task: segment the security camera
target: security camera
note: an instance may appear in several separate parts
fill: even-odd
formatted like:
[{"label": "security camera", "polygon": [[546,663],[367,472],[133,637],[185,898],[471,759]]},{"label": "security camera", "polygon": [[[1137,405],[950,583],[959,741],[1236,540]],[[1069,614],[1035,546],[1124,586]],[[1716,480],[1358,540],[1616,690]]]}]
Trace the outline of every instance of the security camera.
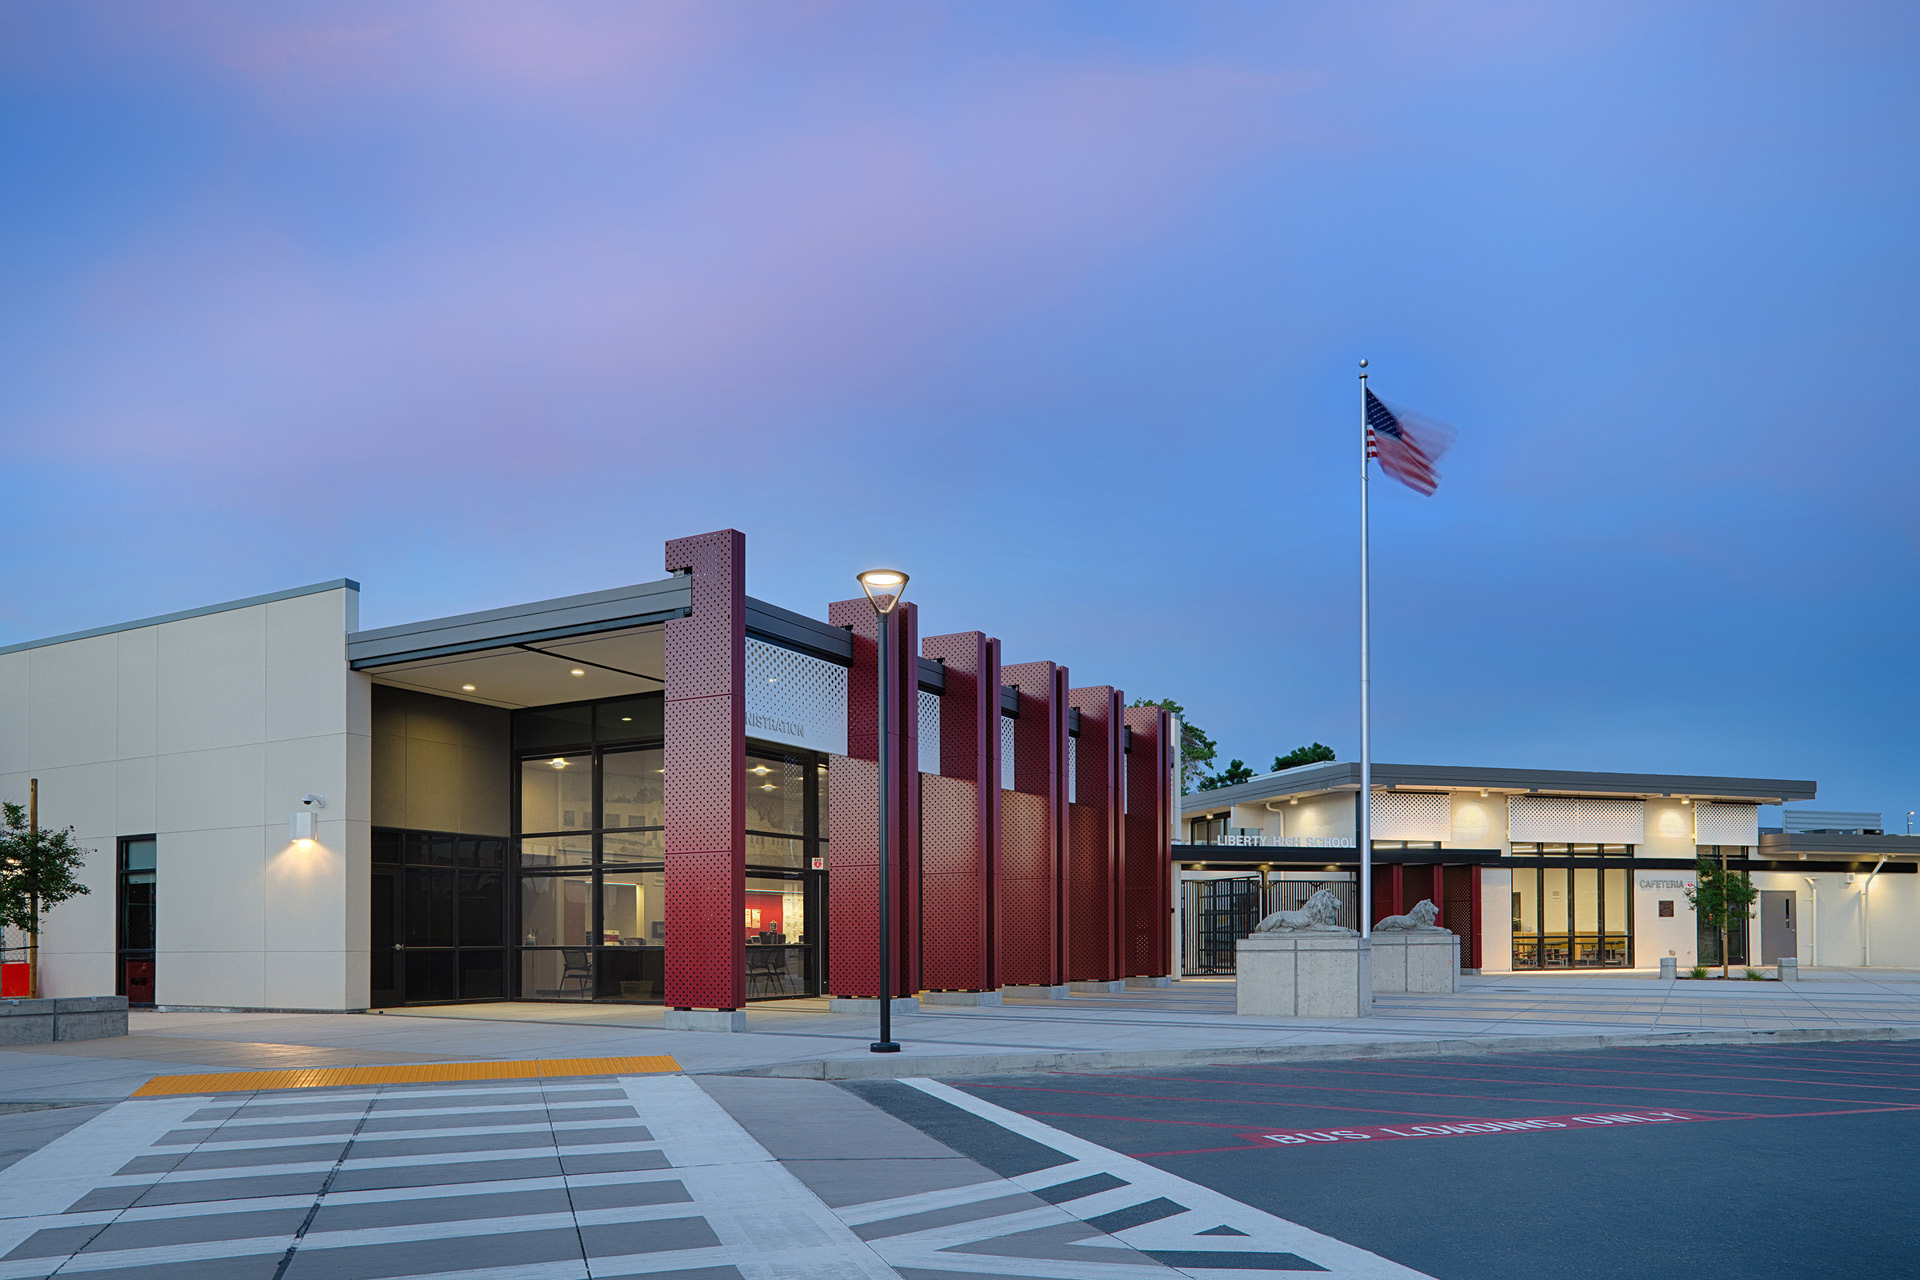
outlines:
[{"label": "security camera", "polygon": [[309,793],[302,796],[300,802],[302,806],[315,809],[324,808],[326,803],[324,796]]}]

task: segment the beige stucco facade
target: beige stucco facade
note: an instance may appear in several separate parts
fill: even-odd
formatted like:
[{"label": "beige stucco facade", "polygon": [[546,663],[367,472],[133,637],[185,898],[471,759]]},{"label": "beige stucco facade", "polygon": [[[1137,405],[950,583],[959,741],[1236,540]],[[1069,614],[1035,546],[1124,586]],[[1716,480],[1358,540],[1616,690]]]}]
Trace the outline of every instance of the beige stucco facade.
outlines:
[{"label": "beige stucco facade", "polygon": [[[114,991],[117,842],[121,837],[156,836],[157,903],[156,1004],[265,1009],[350,1009],[367,1004],[370,721],[369,683],[346,664],[346,635],[357,627],[358,588],[337,583],[224,608],[0,654],[0,797],[25,803],[30,778],[38,778],[41,826],[73,829],[78,844],[90,850],[83,877],[91,892],[51,910],[42,937],[42,984],[50,997]],[[310,847],[298,848],[289,836],[289,818],[308,794],[326,797]]]},{"label": "beige stucco facade", "polygon": [[[1757,801],[1685,795],[1687,781],[1743,784],[1749,780],[1647,779],[1670,787],[1579,792],[1576,775],[1567,775],[1566,793],[1535,783],[1527,789],[1466,784],[1381,788],[1376,774],[1374,837],[1381,854],[1403,839],[1415,846],[1496,852],[1501,860],[1480,866],[1482,971],[1497,974],[1513,970],[1515,892],[1522,889],[1523,909],[1536,884],[1518,884],[1513,852],[1515,842],[1631,845],[1635,866],[1608,883],[1628,886],[1633,966],[1650,970],[1669,957],[1684,971],[1700,960],[1695,912],[1687,897],[1696,859],[1719,847],[1779,869],[1782,856],[1802,859],[1804,870],[1753,869],[1752,884],[1763,893],[1793,893],[1794,947],[1801,966],[1920,967],[1920,875],[1913,874],[1914,849],[1895,850],[1884,872],[1869,883],[1873,845],[1784,855],[1778,845],[1760,848]],[[1293,791],[1281,775],[1268,775],[1216,797],[1202,793],[1185,797],[1182,828],[1200,841],[1226,825],[1231,861],[1207,862],[1187,875],[1219,878],[1248,874],[1231,868],[1260,861],[1257,845],[1312,846],[1325,839],[1353,848],[1356,825],[1354,779],[1302,780]],[[1761,901],[1757,899],[1748,928],[1749,952],[1755,965],[1771,960]],[[1812,797],[1812,783],[1772,784],[1799,788],[1798,799]],[[1416,766],[1387,766],[1404,774],[1418,771]]]}]

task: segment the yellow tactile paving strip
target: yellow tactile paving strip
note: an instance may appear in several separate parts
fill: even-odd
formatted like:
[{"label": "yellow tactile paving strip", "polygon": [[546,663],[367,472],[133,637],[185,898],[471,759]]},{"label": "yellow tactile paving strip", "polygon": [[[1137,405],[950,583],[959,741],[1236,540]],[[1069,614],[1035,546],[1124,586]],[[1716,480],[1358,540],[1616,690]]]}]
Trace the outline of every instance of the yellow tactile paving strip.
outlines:
[{"label": "yellow tactile paving strip", "polygon": [[377,1065],[155,1076],[130,1096],[146,1097],[368,1085],[665,1073],[679,1071],[681,1065],[669,1055],[620,1057]]}]

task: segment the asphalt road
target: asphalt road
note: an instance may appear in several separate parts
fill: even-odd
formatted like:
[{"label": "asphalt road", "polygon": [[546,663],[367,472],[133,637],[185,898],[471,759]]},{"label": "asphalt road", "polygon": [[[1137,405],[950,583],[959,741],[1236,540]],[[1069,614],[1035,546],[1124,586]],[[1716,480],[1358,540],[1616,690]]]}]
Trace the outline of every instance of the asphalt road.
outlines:
[{"label": "asphalt road", "polygon": [[[1920,1188],[1912,1173],[1920,1146],[1920,1043],[1850,1042],[1760,1048],[1708,1047],[1338,1061],[1319,1064],[977,1078],[953,1083],[970,1095],[1143,1161],[1245,1203],[1444,1280],[1510,1280],[1749,1276],[1769,1279],[1920,1276]],[[978,1145],[982,1140],[893,1086],[858,1090],[939,1138]]]}]

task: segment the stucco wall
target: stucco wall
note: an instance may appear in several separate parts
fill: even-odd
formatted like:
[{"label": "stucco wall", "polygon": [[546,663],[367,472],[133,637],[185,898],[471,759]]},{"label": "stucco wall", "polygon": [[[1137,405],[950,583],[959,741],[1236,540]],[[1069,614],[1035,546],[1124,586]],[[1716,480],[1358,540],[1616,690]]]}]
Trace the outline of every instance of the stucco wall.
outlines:
[{"label": "stucco wall", "polygon": [[491,836],[510,835],[510,713],[503,709],[376,684],[372,689],[372,825]]},{"label": "stucco wall", "polygon": [[[1868,895],[1866,872],[1857,872],[1851,885],[1845,872],[1755,872],[1752,878],[1757,889],[1795,892],[1798,923],[1795,942],[1802,966],[1855,967],[1863,963],[1863,917],[1868,927],[1872,967],[1920,968],[1920,933],[1912,925],[1920,916],[1920,875],[1884,872],[1876,878]],[[1871,915],[1867,918],[1862,911],[1863,900],[1870,903]]]},{"label": "stucco wall", "polygon": [[[370,723],[368,684],[346,667],[345,635],[357,625],[357,590],[339,588],[0,655],[0,797],[25,802],[29,777],[39,777],[42,826],[73,826],[78,843],[93,850],[83,874],[92,894],[54,908],[43,931],[43,991],[52,997],[114,992],[116,841],[120,836],[156,835],[157,899],[156,1003],[166,1005],[316,1009],[364,1008],[367,992]],[[288,840],[288,818],[307,792],[326,796],[312,847],[299,851]]]}]

